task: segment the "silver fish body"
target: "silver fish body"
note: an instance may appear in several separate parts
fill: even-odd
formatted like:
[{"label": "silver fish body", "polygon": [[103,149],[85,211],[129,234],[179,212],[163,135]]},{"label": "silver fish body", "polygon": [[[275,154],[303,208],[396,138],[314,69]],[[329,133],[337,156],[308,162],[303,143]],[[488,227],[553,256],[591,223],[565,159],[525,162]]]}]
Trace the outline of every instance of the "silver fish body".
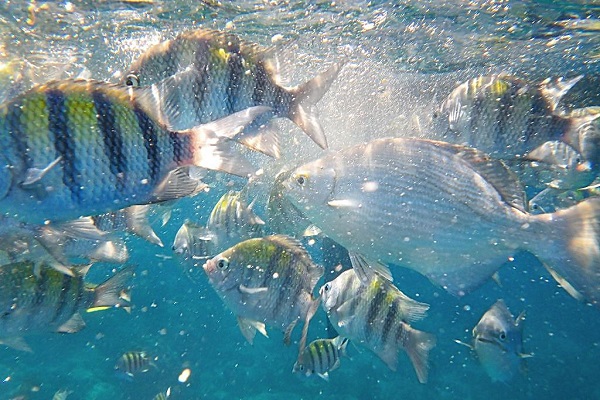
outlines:
[{"label": "silver fish body", "polygon": [[293,367],[293,372],[309,376],[315,374],[328,381],[328,372],[337,369],[341,363],[340,358],[346,354],[346,347],[348,343],[348,339],[339,336],[332,339],[318,339],[313,341],[305,348],[300,357]]},{"label": "silver fish body", "polygon": [[118,373],[123,375],[127,379],[132,379],[136,374],[148,372],[153,363],[149,355],[143,351],[129,351],[120,356],[116,363],[114,368]]},{"label": "silver fish body", "polygon": [[[252,106],[267,106],[272,109],[271,116],[288,117],[304,130],[320,147],[327,148],[327,142],[321,127],[311,109],[327,91],[341,69],[341,64],[337,64],[305,84],[295,88],[283,88],[278,82],[276,63],[267,51],[230,33],[206,29],[197,29],[180,34],[176,37],[151,47],[131,65],[123,83],[134,86],[149,86],[171,76],[178,76],[180,83],[175,87],[166,87],[164,98],[182,105],[179,113],[170,120],[170,125],[177,129],[185,129],[215,120]],[[261,123],[267,122],[263,117]]]},{"label": "silver fish body", "polygon": [[501,163],[472,148],[427,140],[394,138],[376,140],[331,153],[297,168],[285,183],[285,196],[328,236],[349,250],[361,254],[368,260],[400,265],[416,270],[438,285],[457,295],[468,292],[490,277],[518,249],[528,250],[538,257],[561,283],[569,283],[569,293],[597,304],[600,297],[600,257],[595,251],[598,245],[600,204],[597,199],[591,199],[558,213],[533,216],[525,212],[524,193],[515,177]]},{"label": "silver fish body", "polygon": [[503,300],[498,300],[482,317],[473,330],[473,347],[483,368],[493,381],[507,382],[512,379],[521,366],[524,355],[522,335],[522,322],[524,318],[524,313],[514,319]]},{"label": "silver fish body", "polygon": [[203,267],[211,284],[230,310],[236,314],[242,333],[251,344],[257,330],[266,336],[265,323],[286,331],[285,341],[289,343],[289,337],[296,323],[300,320],[304,321],[303,339],[305,339],[309,321],[318,305],[318,300],[313,298],[313,289],[323,273],[323,268],[314,264],[310,256],[300,243],[293,239],[282,235],[275,235],[262,238],[249,239],[238,244],[207,261]]},{"label": "silver fish body", "polygon": [[391,370],[396,370],[399,349],[404,349],[410,357],[420,382],[425,383],[428,378],[428,353],[435,345],[435,337],[431,334],[416,330],[407,323],[422,318],[429,306],[415,301],[407,297],[390,282],[375,273],[369,282],[362,282],[352,268],[344,272],[335,279],[322,286],[320,290],[322,305],[333,325],[340,335],[368,348],[380,357]]}]

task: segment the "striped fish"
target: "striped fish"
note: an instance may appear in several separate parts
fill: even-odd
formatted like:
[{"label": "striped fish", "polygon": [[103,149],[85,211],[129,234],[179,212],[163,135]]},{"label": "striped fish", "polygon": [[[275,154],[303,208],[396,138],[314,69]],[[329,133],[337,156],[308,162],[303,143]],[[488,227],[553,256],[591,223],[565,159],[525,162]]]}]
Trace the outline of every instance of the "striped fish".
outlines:
[{"label": "striped fish", "polygon": [[481,76],[467,81],[460,85],[452,92],[441,106],[439,122],[441,130],[447,130],[443,140],[453,143],[468,145],[487,153],[496,158],[507,159],[524,156],[548,140],[562,140],[571,145],[576,145],[579,127],[599,116],[565,117],[555,112],[559,101],[576,82],[580,81],[581,76],[566,81],[560,80],[538,84],[531,84],[518,78],[504,74],[499,75]]},{"label": "striped fish", "polygon": [[[151,85],[171,76],[179,76],[180,84],[170,90],[164,90],[165,97],[186,105],[170,122],[176,129],[187,129],[193,126],[215,120],[252,106],[269,106],[272,110],[271,116],[290,118],[320,147],[327,148],[327,141],[313,109],[315,104],[322,98],[340,71],[342,64],[335,64],[326,71],[300,86],[291,88],[282,87],[279,83],[276,63],[267,50],[261,49],[255,44],[245,42],[234,34],[206,29],[198,29],[179,34],[176,38],[158,44],[148,49],[130,68],[123,82],[134,87]],[[267,147],[257,149],[278,157],[279,150]]]},{"label": "striped fish", "polygon": [[352,269],[344,272],[335,279],[322,286],[320,290],[322,305],[333,325],[340,335],[363,345],[378,355],[392,371],[396,370],[399,349],[404,349],[410,357],[420,382],[425,383],[428,377],[428,353],[435,345],[435,337],[431,334],[414,329],[407,323],[422,318],[429,306],[415,301],[406,296],[390,282],[376,274],[372,275],[370,281],[365,284]]},{"label": "striped fish", "polygon": [[167,400],[170,396],[171,392],[171,388],[169,387],[165,392],[161,392],[154,396],[153,400]]},{"label": "striped fish", "polygon": [[114,368],[117,374],[128,380],[133,379],[136,374],[147,372],[153,364],[151,359],[147,353],[143,351],[129,351],[120,356],[116,363]]},{"label": "striped fish", "polygon": [[83,310],[103,309],[109,307],[128,307],[127,281],[133,276],[133,267],[125,267],[105,282],[95,287],[85,284],[83,278],[89,267],[83,269],[71,276],[59,272],[46,265],[36,265],[32,262],[20,262],[0,266],[0,340],[6,345],[27,351],[28,347],[22,340],[20,336],[51,331],[67,333],[74,333],[86,326],[79,312]]},{"label": "striped fish", "polygon": [[332,339],[318,339],[310,343],[301,354],[299,360],[294,364],[293,372],[303,374],[307,377],[316,374],[325,380],[329,380],[328,372],[337,369],[340,364],[340,357],[346,355],[346,347],[348,343],[348,339],[339,336]]},{"label": "striped fish", "polygon": [[266,337],[265,323],[275,326],[285,331],[284,341],[289,344],[292,331],[300,318],[305,323],[299,348],[303,349],[310,320],[318,307],[319,301],[313,297],[313,289],[323,273],[322,267],[315,265],[308,253],[298,241],[283,235],[274,235],[261,238],[250,239],[236,245],[207,261],[203,267],[212,286],[228,307],[236,314],[241,331],[248,342],[252,343],[257,330]]},{"label": "striped fish", "polygon": [[3,150],[0,166],[0,212],[30,223],[73,220],[79,217],[114,211],[133,205],[160,202],[196,193],[200,182],[190,176],[199,167],[223,171],[244,176],[253,173],[253,167],[230,151],[224,141],[238,133],[242,127],[268,109],[259,107],[237,113],[216,122],[183,131],[171,131],[162,122],[162,114],[177,113],[177,106],[157,109],[152,87],[144,89],[128,88],[96,81],[64,80],[38,86],[0,106],[0,144]]}]

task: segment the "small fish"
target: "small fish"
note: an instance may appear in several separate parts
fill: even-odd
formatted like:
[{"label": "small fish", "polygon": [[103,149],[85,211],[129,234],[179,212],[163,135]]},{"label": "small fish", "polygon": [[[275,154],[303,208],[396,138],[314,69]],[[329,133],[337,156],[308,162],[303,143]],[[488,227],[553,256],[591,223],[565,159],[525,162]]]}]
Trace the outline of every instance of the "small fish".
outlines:
[{"label": "small fish", "polygon": [[533,197],[528,203],[529,211],[532,214],[553,213],[561,209],[565,209],[573,206],[582,201],[590,195],[583,189],[565,191],[548,187]]},{"label": "small fish", "polygon": [[329,380],[328,372],[337,369],[340,365],[340,356],[346,356],[346,347],[348,343],[348,339],[339,336],[332,339],[318,339],[310,343],[301,354],[299,359],[295,364],[293,368],[293,373],[299,373],[308,376],[315,374],[327,381]]},{"label": "small fish", "polygon": [[148,217],[151,205],[134,205],[121,210],[102,214],[91,217],[93,224],[101,230],[107,232],[111,232],[123,230],[134,234],[158,246],[163,247],[162,241],[156,234],[150,224]]},{"label": "small fish", "polygon": [[[294,88],[280,87],[276,63],[269,50],[260,49],[257,45],[246,42],[234,34],[202,28],[182,33],[176,37],[151,47],[131,66],[122,83],[133,86],[149,86],[172,76],[178,76],[178,85],[164,88],[164,97],[185,105],[181,107],[180,112],[170,119],[170,125],[178,129],[186,129],[218,119],[252,106],[269,106],[272,110],[270,116],[290,118],[321,148],[327,148],[326,138],[314,112],[314,106],[327,91],[342,67],[342,63],[336,64],[306,83]],[[256,143],[257,149],[271,155],[278,156],[280,152],[269,144]],[[251,148],[255,138],[248,137],[247,143]],[[261,123],[267,122],[263,117]]]},{"label": "small fish", "polygon": [[130,308],[127,282],[133,275],[133,266],[126,267],[100,285],[93,287],[84,283],[83,278],[90,266],[84,267],[70,276],[57,271],[46,265],[36,265],[32,262],[20,262],[0,266],[0,341],[7,346],[22,350],[30,349],[21,337],[26,335],[51,331],[74,334],[86,326],[79,312],[85,310],[90,311],[112,307]]},{"label": "small fish", "polygon": [[577,134],[573,139],[573,147],[579,150],[584,160],[590,163],[593,169],[600,168],[600,106],[593,106],[584,108],[570,110],[560,114],[564,117],[577,120],[588,121],[579,125],[577,129]]},{"label": "small fish", "polygon": [[74,392],[66,389],[60,389],[54,394],[53,399],[54,400],[66,400],[69,395],[73,393]]},{"label": "small fish", "polygon": [[190,259],[207,259],[212,253],[214,256],[214,243],[217,238],[214,233],[206,229],[206,227],[196,224],[190,221],[185,221],[176,233],[172,248],[175,253]]},{"label": "small fish", "polygon": [[402,138],[388,138],[375,140],[330,153],[295,169],[284,183],[286,197],[328,236],[353,253],[361,254],[368,260],[386,265],[395,264],[415,270],[455,295],[463,295],[485,282],[519,249],[529,251],[541,260],[553,277],[575,298],[600,305],[600,199],[589,198],[573,207],[550,214],[532,215],[526,212],[524,191],[516,177],[504,164],[473,148],[429,140]]},{"label": "small fish", "polygon": [[435,335],[413,329],[408,323],[422,318],[429,306],[412,300],[387,280],[376,274],[371,275],[369,282],[363,282],[352,268],[344,272],[335,279],[322,286],[320,290],[322,305],[333,325],[339,334],[372,350],[391,370],[396,371],[398,352],[404,348],[412,362],[420,383],[428,382],[428,353],[435,345]]},{"label": "small fish", "polygon": [[[498,300],[482,317],[473,330],[473,346],[466,344],[475,351],[481,364],[492,381],[507,382],[513,378],[516,371],[521,368],[523,359],[532,356],[523,352],[522,334],[523,322],[525,315],[523,311],[515,320],[503,300]],[[457,341],[460,345],[464,343]]]},{"label": "small fish", "polygon": [[114,368],[118,375],[123,377],[128,380],[132,380],[136,374],[147,372],[153,364],[151,359],[147,353],[143,351],[129,351],[120,356],[116,363]]},{"label": "small fish", "polygon": [[247,176],[255,171],[243,157],[232,152],[227,142],[256,117],[269,109],[265,107],[256,107],[233,114],[224,119],[182,131],[174,131],[165,126],[162,116],[177,112],[177,105],[157,110],[153,87],[143,88],[128,88],[97,81],[66,80],[52,82],[38,86],[0,105],[0,143],[3,149],[0,165],[0,212],[13,216],[25,222],[42,224],[48,221],[67,221],[86,216],[119,210],[132,205],[162,202],[198,193],[199,181],[191,177],[191,171],[198,167]]},{"label": "small fish", "polygon": [[318,308],[319,300],[313,297],[313,289],[323,273],[322,267],[314,264],[309,254],[298,241],[283,235],[274,235],[261,238],[249,239],[238,244],[207,261],[203,267],[212,286],[226,304],[237,316],[240,329],[248,342],[252,343],[257,330],[267,337],[265,324],[270,324],[285,331],[284,340],[286,344],[290,343],[292,331],[300,318],[304,323],[300,349],[304,345],[310,320]]},{"label": "small fish", "polygon": [[161,392],[156,395],[153,399],[154,400],[167,400],[170,396],[171,392],[171,388],[169,387],[165,392]]},{"label": "small fish", "polygon": [[563,140],[580,151],[575,145],[578,128],[598,116],[565,117],[556,112],[557,105],[561,98],[580,80],[581,76],[568,80],[546,81],[540,84],[533,84],[506,74],[499,75],[481,76],[467,81],[455,88],[442,105],[440,112],[440,129],[447,129],[444,140],[458,144],[465,144],[478,149],[496,158],[511,159],[522,157],[549,140]]}]

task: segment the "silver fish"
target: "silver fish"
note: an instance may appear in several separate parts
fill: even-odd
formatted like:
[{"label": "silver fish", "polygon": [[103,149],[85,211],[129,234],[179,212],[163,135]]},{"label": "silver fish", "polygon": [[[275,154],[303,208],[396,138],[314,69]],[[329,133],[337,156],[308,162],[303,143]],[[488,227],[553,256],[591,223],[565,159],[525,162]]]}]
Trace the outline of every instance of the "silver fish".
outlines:
[{"label": "silver fish", "polygon": [[[170,119],[170,125],[176,129],[186,129],[221,118],[252,106],[269,106],[272,110],[271,116],[287,117],[297,124],[313,141],[323,148],[327,148],[326,138],[313,110],[315,105],[327,91],[341,69],[342,64],[335,64],[326,71],[300,86],[292,88],[286,88],[279,85],[276,63],[270,53],[254,44],[248,43],[231,33],[205,29],[197,29],[180,34],[176,37],[151,47],[136,61],[132,64],[123,82],[132,86],[149,86],[172,76],[178,76],[179,85],[173,86],[163,85],[164,98],[181,104],[180,112]],[[275,156],[279,156],[279,150],[257,143],[259,150]]]},{"label": "silver fish", "polygon": [[74,392],[66,389],[60,389],[54,394],[52,400],[66,400],[69,395],[73,393]]},{"label": "silver fish", "polygon": [[329,376],[328,372],[337,369],[340,365],[340,357],[346,355],[346,347],[349,339],[339,336],[332,339],[318,339],[312,342],[306,347],[293,367],[293,373],[297,373],[302,374],[308,377],[315,374],[325,380],[329,381]]},{"label": "silver fish", "polygon": [[[21,262],[0,266],[0,340],[6,345],[27,351],[28,345],[20,338],[24,335],[52,331],[68,333],[74,333],[86,326],[79,311],[102,309],[111,307],[129,308],[129,300],[127,281],[133,276],[133,267],[125,267],[108,280],[94,288],[90,288],[84,283],[83,278],[89,267],[83,269],[71,276],[63,274],[45,265],[37,266],[32,262]],[[34,272],[37,267],[40,273]]]},{"label": "silver fish", "polygon": [[323,268],[313,263],[311,257],[298,241],[283,235],[274,235],[261,238],[250,239],[240,243],[209,260],[203,266],[211,284],[227,306],[236,314],[241,331],[248,342],[252,343],[257,330],[267,337],[265,323],[273,325],[285,331],[284,341],[289,344],[292,331],[300,318],[305,322],[300,345],[301,350],[305,341],[309,322],[318,307],[319,301],[313,297],[313,289],[323,273]]},{"label": "silver fish", "polygon": [[553,276],[574,297],[600,304],[600,247],[598,235],[600,228],[600,199],[589,199],[573,207],[553,214],[531,215],[525,212],[524,193],[514,175],[500,162],[475,149],[436,141],[394,138],[376,140],[331,153],[296,169],[284,184],[286,197],[330,237],[350,251],[361,254],[371,261],[379,261],[384,264],[394,263],[416,270],[455,295],[462,295],[484,282],[519,249],[528,250],[541,260]]},{"label": "silver fish", "polygon": [[580,80],[581,76],[565,81],[561,79],[551,82],[544,82],[540,84],[533,84],[506,74],[482,76],[467,81],[458,86],[442,104],[438,121],[441,125],[438,129],[447,130],[444,140],[458,144],[465,144],[487,153],[495,158],[508,159],[524,156],[545,142],[551,140],[563,140],[572,145],[576,142],[577,129],[598,116],[584,116],[580,118],[562,116],[555,112],[558,103],[571,87]]},{"label": "silver fish", "polygon": [[154,365],[149,355],[143,351],[129,351],[120,356],[116,363],[114,368],[118,374],[122,375],[126,379],[131,380],[137,374],[149,371],[150,367]]},{"label": "silver fish", "polygon": [[420,382],[425,383],[428,378],[428,353],[435,345],[435,337],[431,334],[414,329],[407,323],[422,318],[429,306],[412,300],[388,281],[377,274],[373,274],[368,282],[363,282],[352,269],[344,272],[335,279],[322,286],[320,290],[322,305],[333,325],[340,335],[345,337],[372,350],[391,370],[396,371],[398,352],[403,348],[409,356]]},{"label": "silver fish", "polygon": [[191,259],[207,259],[212,253],[214,256],[214,243],[217,238],[214,233],[207,230],[205,226],[199,225],[189,221],[185,221],[176,233],[172,248],[175,253],[182,255],[186,258]]},{"label": "silver fish", "polygon": [[153,400],[167,400],[170,396],[171,392],[171,388],[169,386],[165,392],[161,392],[154,396]]},{"label": "silver fish", "polygon": [[523,352],[522,334],[523,322],[525,314],[521,313],[515,320],[503,300],[498,300],[482,317],[473,330],[473,347],[484,369],[493,381],[507,382],[512,379],[521,366],[523,358],[528,356]]}]

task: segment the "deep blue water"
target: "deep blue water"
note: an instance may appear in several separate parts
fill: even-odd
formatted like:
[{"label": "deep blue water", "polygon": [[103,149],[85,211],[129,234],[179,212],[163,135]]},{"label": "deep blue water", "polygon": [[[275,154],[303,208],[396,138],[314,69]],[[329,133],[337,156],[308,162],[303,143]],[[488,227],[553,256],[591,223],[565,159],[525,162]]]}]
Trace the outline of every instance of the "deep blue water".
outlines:
[{"label": "deep blue water", "polygon": [[[74,335],[51,334],[28,337],[33,354],[0,347],[0,398],[50,399],[60,387],[74,391],[68,399],[148,399],[172,386],[172,399],[391,399],[600,399],[600,310],[574,300],[558,285],[534,257],[524,252],[500,270],[501,286],[491,281],[462,299],[454,298],[412,271],[394,267],[395,283],[409,295],[432,305],[427,317],[413,326],[436,334],[438,343],[432,352],[429,383],[419,384],[407,357],[401,354],[398,372],[392,372],[371,352],[349,345],[350,359],[343,359],[340,369],[332,372],[330,383],[317,378],[303,380],[291,374],[298,347],[282,345],[282,333],[270,328],[270,339],[258,336],[253,347],[244,341],[232,313],[226,309],[202,273],[191,264],[175,257],[169,248],[176,231],[186,218],[204,223],[215,202],[225,190],[229,177],[214,180],[211,192],[178,202],[166,227],[155,221],[154,227],[167,246],[161,249],[135,237],[127,237],[131,263],[138,265],[134,281],[132,314],[117,310],[84,314],[87,328]],[[289,42],[282,58],[283,78],[298,84],[344,56],[349,62],[319,106],[321,120],[332,149],[380,136],[426,136],[429,112],[458,82],[480,74],[507,71],[532,79],[585,74],[584,80],[565,98],[565,104],[576,107],[600,104],[600,39],[597,30],[559,28],[554,22],[574,17],[599,21],[599,2],[464,1],[342,2],[247,1],[243,2],[149,1],[145,5],[128,1],[85,1],[36,3],[12,2],[0,4],[0,55],[5,62],[23,58],[34,64],[39,78],[75,76],[85,69],[95,78],[115,81],[128,64],[152,43],[200,25],[232,30],[245,38],[268,46],[273,35],[282,34]],[[514,315],[526,309],[524,350],[535,355],[527,360],[527,369],[509,384],[492,383],[471,351],[453,340],[470,341],[471,330],[482,315],[499,297],[504,299]],[[256,156],[269,172],[319,156],[319,149],[286,120],[279,125],[285,133],[283,159],[275,162]],[[112,368],[123,351],[144,350],[156,358],[156,367],[129,382],[116,377]],[[320,309],[311,325],[310,340],[326,336],[326,315]],[[87,280],[101,283],[115,265],[100,264],[93,267]],[[176,380],[183,368],[191,368],[192,375],[184,385]],[[322,260],[319,242],[309,249],[318,263]],[[233,187],[241,188],[244,181],[234,178]]]}]

